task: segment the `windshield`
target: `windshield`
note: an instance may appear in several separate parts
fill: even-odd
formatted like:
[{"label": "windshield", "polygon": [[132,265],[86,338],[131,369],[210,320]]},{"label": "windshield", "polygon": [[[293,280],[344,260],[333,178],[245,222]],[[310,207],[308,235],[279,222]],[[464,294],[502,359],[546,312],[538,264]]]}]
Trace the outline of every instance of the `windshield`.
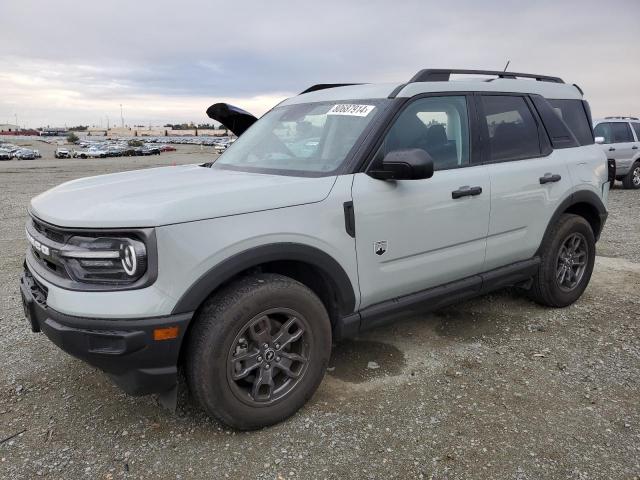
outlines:
[{"label": "windshield", "polygon": [[365,129],[388,101],[378,100],[339,101],[293,105],[278,107],[269,112],[244,133],[226,152],[213,163],[212,167],[269,173],[309,175],[325,175],[333,173],[340,167],[358,141]]}]

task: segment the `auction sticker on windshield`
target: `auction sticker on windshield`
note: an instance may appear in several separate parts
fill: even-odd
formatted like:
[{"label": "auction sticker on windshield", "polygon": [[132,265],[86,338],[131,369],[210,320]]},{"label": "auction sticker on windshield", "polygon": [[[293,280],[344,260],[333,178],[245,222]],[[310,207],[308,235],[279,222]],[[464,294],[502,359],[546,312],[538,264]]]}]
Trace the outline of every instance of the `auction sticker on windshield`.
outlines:
[{"label": "auction sticker on windshield", "polygon": [[327,113],[327,115],[344,115],[364,117],[368,115],[376,106],[371,105],[349,104],[337,104],[332,107]]}]

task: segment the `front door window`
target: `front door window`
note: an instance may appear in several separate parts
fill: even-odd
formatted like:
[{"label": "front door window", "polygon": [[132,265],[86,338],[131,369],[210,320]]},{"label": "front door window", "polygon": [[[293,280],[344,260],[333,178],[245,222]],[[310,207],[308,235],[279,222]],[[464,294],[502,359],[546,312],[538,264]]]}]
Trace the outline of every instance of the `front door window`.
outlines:
[{"label": "front door window", "polygon": [[423,149],[433,158],[435,171],[461,167],[469,164],[469,125],[466,98],[462,96],[445,96],[443,97],[430,97],[419,99],[410,104],[399,116],[385,138],[375,160],[378,163],[388,152],[405,149]]}]

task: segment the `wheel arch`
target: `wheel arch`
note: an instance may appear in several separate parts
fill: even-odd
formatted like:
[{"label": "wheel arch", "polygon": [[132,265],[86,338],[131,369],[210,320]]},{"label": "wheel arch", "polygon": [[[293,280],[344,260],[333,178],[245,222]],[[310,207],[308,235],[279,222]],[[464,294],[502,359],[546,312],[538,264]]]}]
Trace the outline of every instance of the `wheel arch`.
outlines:
[{"label": "wheel arch", "polygon": [[556,209],[547,225],[541,244],[535,255],[541,255],[540,250],[552,227],[558,220],[562,214],[568,213],[578,215],[584,218],[590,225],[593,231],[596,241],[598,240],[607,217],[607,211],[605,205],[597,194],[591,191],[584,190],[575,192],[566,198]]},{"label": "wheel arch", "polygon": [[349,277],[341,265],[332,256],[317,248],[297,243],[277,243],[252,248],[236,254],[211,268],[186,290],[173,309],[172,314],[194,312],[213,293],[239,276],[256,271],[279,273],[300,281],[316,293],[324,303],[333,322],[340,316],[348,315],[354,311],[356,300],[354,288]]}]

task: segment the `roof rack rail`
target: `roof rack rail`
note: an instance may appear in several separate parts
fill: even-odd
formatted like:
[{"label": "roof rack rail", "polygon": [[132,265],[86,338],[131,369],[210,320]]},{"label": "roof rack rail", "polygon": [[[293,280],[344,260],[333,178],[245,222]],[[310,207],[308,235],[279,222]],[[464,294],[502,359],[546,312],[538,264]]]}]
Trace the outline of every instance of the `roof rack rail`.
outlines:
[{"label": "roof rack rail", "polygon": [[299,93],[299,95],[300,95],[316,91],[321,90],[346,86],[359,85],[361,85],[361,83],[338,83],[334,84],[318,84],[314,85]]},{"label": "roof rack rail", "polygon": [[523,78],[531,78],[536,80],[557,83],[565,83],[562,79],[557,77],[542,75],[521,73],[504,71],[482,70],[447,69],[423,69],[413,76],[409,83],[420,82],[445,81],[449,81],[451,74],[489,75],[497,76],[500,78],[512,79]]},{"label": "roof rack rail", "polygon": [[612,119],[631,120],[639,120],[639,118],[638,117],[626,116],[608,116],[604,118],[607,119]]}]

